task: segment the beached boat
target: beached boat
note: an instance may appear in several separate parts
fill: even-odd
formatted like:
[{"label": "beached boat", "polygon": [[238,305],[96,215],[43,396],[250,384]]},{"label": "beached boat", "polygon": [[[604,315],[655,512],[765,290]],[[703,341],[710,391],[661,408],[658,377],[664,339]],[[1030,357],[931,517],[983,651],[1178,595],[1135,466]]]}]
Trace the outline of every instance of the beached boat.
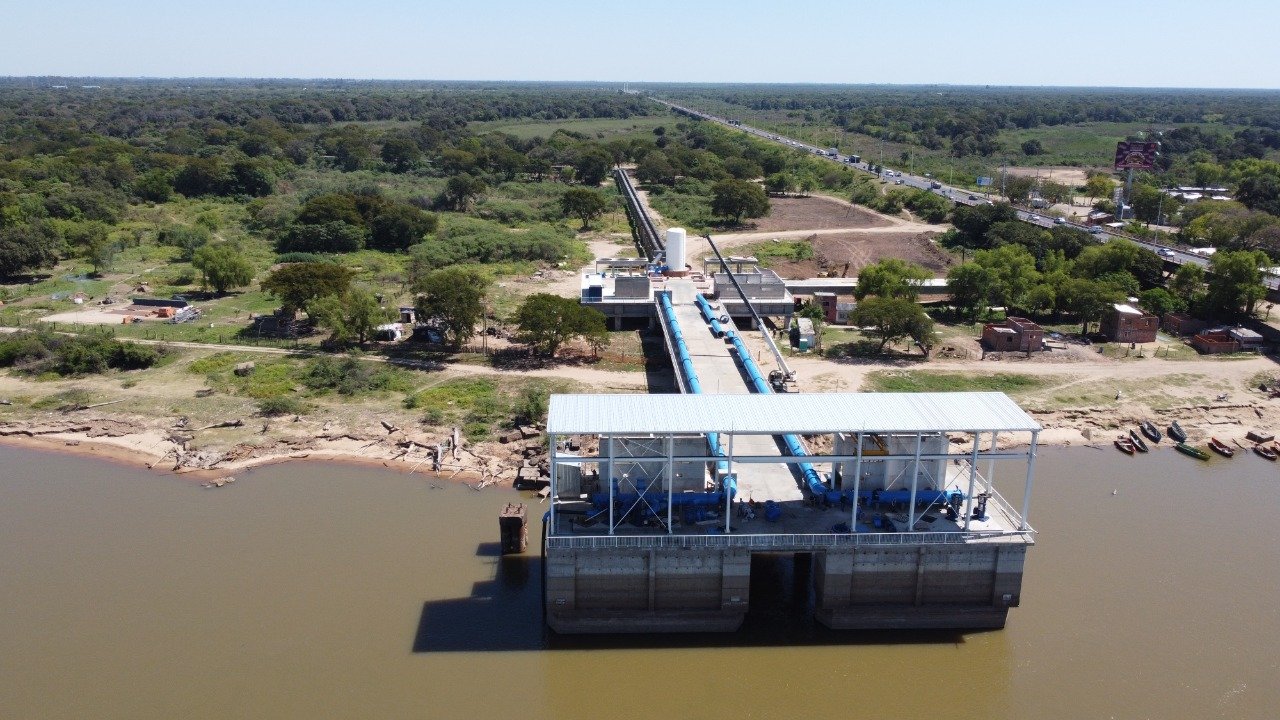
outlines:
[{"label": "beached boat", "polygon": [[1140,427],[1142,434],[1154,443],[1159,443],[1161,438],[1161,434],[1154,424],[1145,420],[1141,422]]},{"label": "beached boat", "polygon": [[1178,451],[1195,458],[1202,460],[1208,460],[1210,457],[1209,453],[1199,448],[1191,446],[1183,442],[1179,442],[1174,446]]},{"label": "beached boat", "polygon": [[1168,428],[1168,436],[1180,443],[1186,443],[1187,435],[1178,422],[1175,419]]},{"label": "beached boat", "polygon": [[1233,457],[1234,453],[1234,449],[1224,443],[1216,438],[1210,438],[1208,445],[1212,450],[1225,457]]},{"label": "beached boat", "polygon": [[1134,443],[1129,438],[1121,436],[1114,441],[1115,446],[1121,451],[1129,455],[1134,455],[1136,450]]},{"label": "beached boat", "polygon": [[1139,452],[1145,453],[1149,452],[1149,447],[1138,433],[1131,429],[1129,432],[1129,437],[1133,445],[1137,450]]},{"label": "beached boat", "polygon": [[1258,444],[1253,446],[1253,451],[1260,456],[1268,460],[1273,461],[1277,461],[1277,453],[1271,448],[1263,444]]}]

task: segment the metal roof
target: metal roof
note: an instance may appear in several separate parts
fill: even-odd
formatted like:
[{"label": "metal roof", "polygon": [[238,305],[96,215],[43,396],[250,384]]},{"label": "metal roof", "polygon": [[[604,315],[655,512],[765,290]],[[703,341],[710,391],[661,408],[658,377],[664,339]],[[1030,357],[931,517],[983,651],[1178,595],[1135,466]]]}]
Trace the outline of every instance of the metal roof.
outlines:
[{"label": "metal roof", "polygon": [[613,394],[551,395],[548,417],[549,434],[608,434],[625,435],[703,433],[712,431],[751,434],[861,432],[1038,431],[1042,427],[1002,392],[959,392],[955,393],[846,393],[745,395],[727,394],[680,395],[676,394]]}]

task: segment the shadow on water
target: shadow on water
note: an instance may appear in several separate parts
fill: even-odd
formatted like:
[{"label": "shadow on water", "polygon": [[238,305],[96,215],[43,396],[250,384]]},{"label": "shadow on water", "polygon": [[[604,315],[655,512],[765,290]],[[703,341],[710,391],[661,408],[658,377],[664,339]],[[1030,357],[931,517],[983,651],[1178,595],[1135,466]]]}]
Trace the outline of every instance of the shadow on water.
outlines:
[{"label": "shadow on water", "polygon": [[497,543],[480,543],[476,556],[494,558],[495,579],[475,583],[469,597],[424,602],[412,649],[416,653],[479,652],[507,652],[553,650],[668,649],[931,644],[963,645],[969,632],[933,630],[838,631],[822,626],[813,616],[812,556],[804,554],[798,556],[758,554],[752,557],[750,609],[739,632],[729,633],[676,634],[560,635],[545,628],[542,618],[541,591],[542,559],[536,555],[500,556]]}]

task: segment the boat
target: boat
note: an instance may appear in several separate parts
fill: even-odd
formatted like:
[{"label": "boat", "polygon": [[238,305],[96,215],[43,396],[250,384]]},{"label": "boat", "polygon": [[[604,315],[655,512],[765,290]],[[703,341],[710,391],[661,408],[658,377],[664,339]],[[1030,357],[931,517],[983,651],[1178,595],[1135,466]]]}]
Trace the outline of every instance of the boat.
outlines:
[{"label": "boat", "polygon": [[1136,450],[1134,443],[1128,437],[1121,436],[1114,441],[1115,445],[1120,451],[1130,455],[1134,455]]},{"label": "boat", "polygon": [[1146,453],[1149,452],[1149,447],[1139,434],[1131,429],[1129,432],[1129,437],[1133,445],[1138,452]]},{"label": "boat", "polygon": [[1161,435],[1155,425],[1149,421],[1144,420],[1140,424],[1140,428],[1143,435],[1144,435],[1154,443],[1160,443]]},{"label": "boat", "polygon": [[1180,443],[1186,443],[1187,435],[1178,422],[1175,419],[1168,428],[1168,433],[1169,437]]},{"label": "boat", "polygon": [[1209,444],[1210,449],[1225,457],[1233,457],[1235,451],[1230,447],[1216,438],[1211,437],[1208,444]]},{"label": "boat", "polygon": [[1179,441],[1175,446],[1178,451],[1195,458],[1202,460],[1208,460],[1210,457],[1209,453],[1201,449]]},{"label": "boat", "polygon": [[1272,448],[1268,447],[1264,444],[1258,444],[1253,446],[1253,451],[1260,456],[1268,460],[1273,461],[1277,461],[1277,453]]}]

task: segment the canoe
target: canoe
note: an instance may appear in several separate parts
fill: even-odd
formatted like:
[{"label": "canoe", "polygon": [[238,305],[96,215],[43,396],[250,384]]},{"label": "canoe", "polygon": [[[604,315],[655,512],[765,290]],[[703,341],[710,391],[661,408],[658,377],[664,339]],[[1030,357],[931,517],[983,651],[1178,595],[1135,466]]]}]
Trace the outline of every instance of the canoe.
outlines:
[{"label": "canoe", "polygon": [[1114,442],[1115,446],[1121,451],[1129,455],[1134,455],[1135,451],[1135,446],[1133,442],[1124,436],[1117,438]]},{"label": "canoe", "polygon": [[1129,432],[1129,437],[1133,445],[1137,450],[1139,452],[1145,453],[1149,452],[1149,447],[1138,433],[1131,429]]},{"label": "canoe", "polygon": [[1216,438],[1210,438],[1209,443],[1208,442],[1210,449],[1225,457],[1233,457],[1235,451],[1230,447]]},{"label": "canoe", "polygon": [[1270,448],[1262,444],[1253,446],[1253,451],[1260,456],[1270,461],[1277,461],[1277,453]]},{"label": "canoe", "polygon": [[1208,460],[1210,457],[1209,453],[1201,449],[1180,442],[1175,445],[1175,447],[1178,451],[1195,458],[1202,460]]},{"label": "canoe", "polygon": [[1154,424],[1149,421],[1141,421],[1140,428],[1143,435],[1144,435],[1154,443],[1159,443],[1161,438],[1160,433]]},{"label": "canoe", "polygon": [[1168,428],[1168,436],[1180,443],[1185,443],[1187,438],[1185,431],[1181,427],[1175,419]]}]

